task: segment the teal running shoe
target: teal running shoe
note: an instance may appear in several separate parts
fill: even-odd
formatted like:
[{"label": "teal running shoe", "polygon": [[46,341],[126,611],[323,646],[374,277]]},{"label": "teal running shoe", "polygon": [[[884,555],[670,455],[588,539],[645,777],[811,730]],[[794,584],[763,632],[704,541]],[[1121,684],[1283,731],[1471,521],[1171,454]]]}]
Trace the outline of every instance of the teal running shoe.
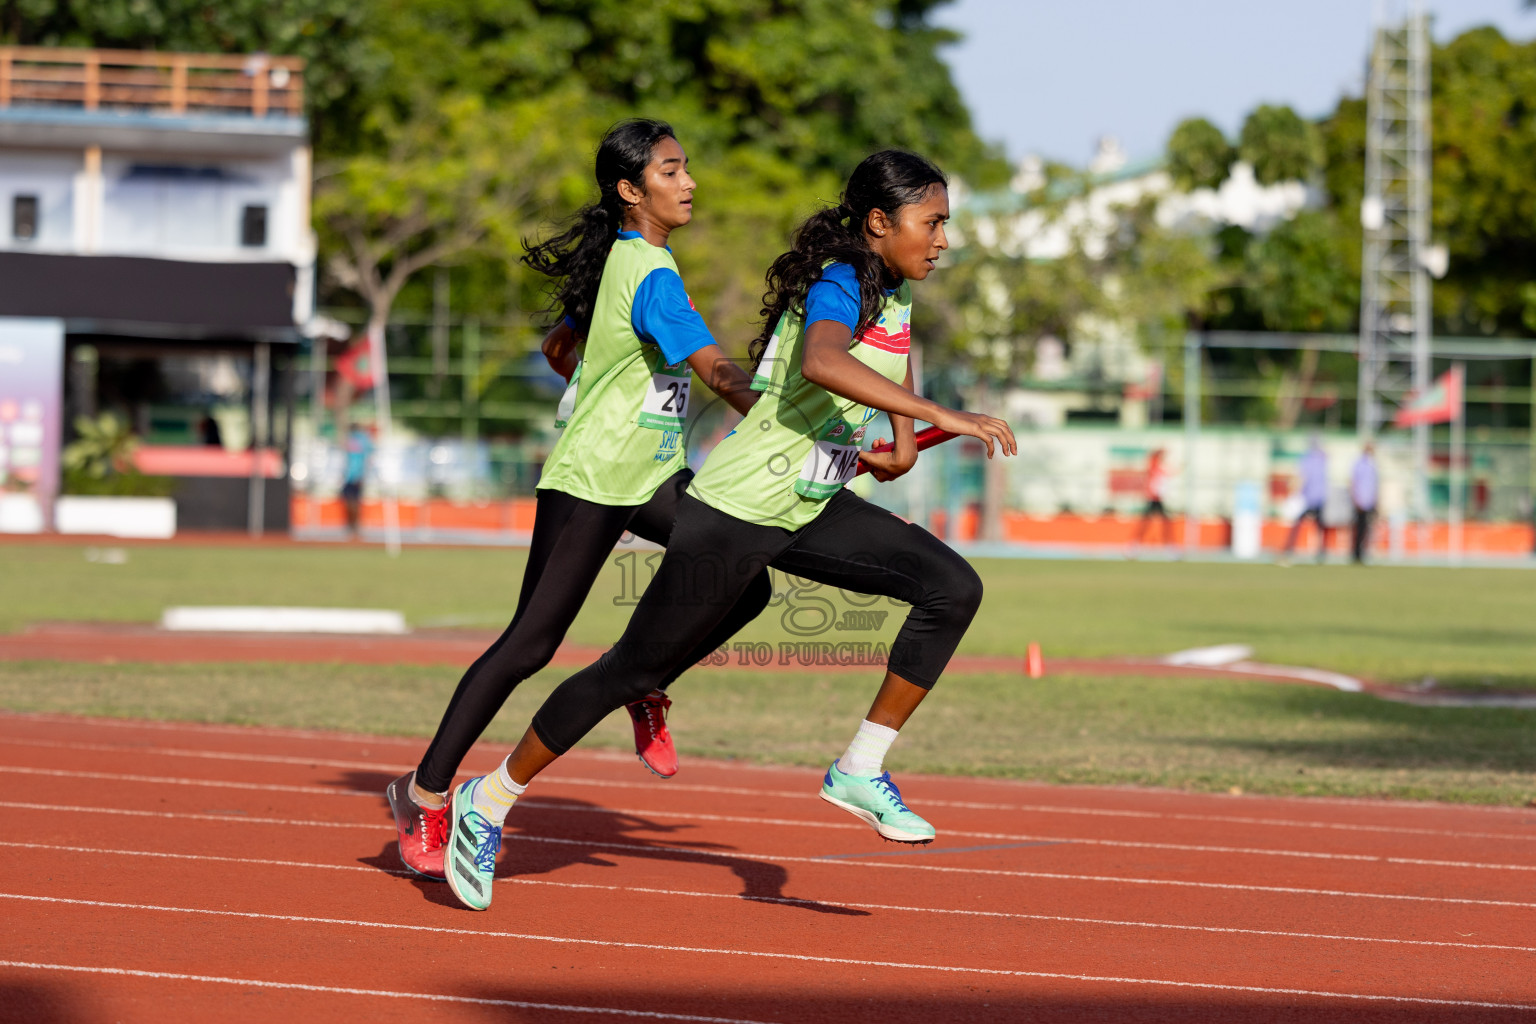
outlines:
[{"label": "teal running shoe", "polygon": [[820,794],[821,799],[847,811],[873,827],[883,838],[896,842],[921,845],[932,842],[937,832],[933,826],[906,806],[897,787],[892,781],[888,772],[872,778],[852,776],[842,772],[835,761],[827,770]]},{"label": "teal running shoe", "polygon": [[502,827],[490,821],[471,804],[469,797],[472,787],[479,779],[470,779],[454,790],[449,807],[449,816],[451,823],[446,868],[447,880],[454,895],[463,904],[473,910],[487,910],[491,904],[493,876],[502,838]]}]

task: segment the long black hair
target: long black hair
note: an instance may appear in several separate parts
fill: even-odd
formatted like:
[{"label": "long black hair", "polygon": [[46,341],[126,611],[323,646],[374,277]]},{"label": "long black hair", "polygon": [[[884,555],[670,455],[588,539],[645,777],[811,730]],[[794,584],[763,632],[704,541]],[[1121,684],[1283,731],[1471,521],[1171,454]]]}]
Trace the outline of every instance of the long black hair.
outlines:
[{"label": "long black hair", "polygon": [[664,121],[636,117],[618,122],[606,132],[597,150],[594,172],[599,191],[598,200],[578,210],[562,233],[541,243],[532,243],[525,238],[522,263],[554,279],[546,309],[551,325],[565,315],[573,319],[577,333],[587,335],[606,259],[622,225],[626,204],[618,193],[619,181],[627,181],[644,192],[644,174],[657,144],[667,137],[676,138],[672,127]]},{"label": "long black hair", "polygon": [[761,333],[748,347],[754,365],[760,360],[781,316],[788,310],[801,310],[810,287],[821,278],[823,266],[828,260],[849,264],[855,271],[860,291],[860,326],[855,335],[878,317],[885,301],[884,289],[889,272],[880,256],[869,247],[863,231],[869,212],[878,208],[894,219],[901,207],[922,201],[932,186],[949,184],[946,177],[936,166],[921,156],[900,150],[884,150],[867,157],[853,170],[837,206],[816,212],[794,232],[791,249],[777,258],[768,270],[761,314],[765,317]]}]

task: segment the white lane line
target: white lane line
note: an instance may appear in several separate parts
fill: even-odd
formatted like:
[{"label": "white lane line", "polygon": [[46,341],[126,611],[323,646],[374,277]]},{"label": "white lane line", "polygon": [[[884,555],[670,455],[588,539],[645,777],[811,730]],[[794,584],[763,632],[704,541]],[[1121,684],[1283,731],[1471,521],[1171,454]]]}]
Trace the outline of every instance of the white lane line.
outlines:
[{"label": "white lane line", "polygon": [[[874,860],[835,859],[769,854],[727,853],[691,848],[566,839],[512,834],[505,839],[625,850],[640,853],[682,854],[731,860],[761,860],[771,862],[870,867],[990,876],[1181,886],[1246,891],[1324,895],[1426,902],[1536,908],[1536,903],[1447,897],[1437,897],[1223,883],[1084,875],[1031,871],[971,868]],[[380,830],[392,827],[392,822],[369,823],[271,818],[230,814],[145,811],[117,808],[61,805],[0,801],[0,807],[56,813],[72,812],[218,822]]]},{"label": "white lane line", "polygon": [[408,877],[420,877],[408,869],[375,867],[359,864],[333,864],[266,858],[225,856],[208,854],[193,854],[111,848],[101,848],[56,844],[33,843],[14,841],[0,841],[0,847],[60,852],[106,855],[247,865],[360,872]]},{"label": "white lane line", "polygon": [[34,768],[24,766],[0,765],[0,773],[127,782],[160,786],[173,785],[236,789],[293,794],[370,797],[383,800],[383,791],[346,789],[336,787],[257,783],[238,781],[75,770]]},{"label": "white lane line", "polygon": [[[1016,843],[1074,845],[1231,855],[1264,856],[1376,864],[1477,870],[1536,871],[1536,865],[1479,862],[1381,855],[1108,839],[1073,836],[1006,833],[945,829],[945,836]],[[844,831],[863,831],[865,826],[839,822],[677,811],[656,808],[578,807],[534,796],[520,801],[523,807],[559,813],[621,814],[639,817],[783,827],[797,827]],[[204,786],[275,792],[381,798],[382,794],[361,790],[306,786],[288,786],[99,772],[81,772],[0,765],[0,772],[133,782],[142,784]],[[945,852],[941,847],[925,852],[935,856]]]},{"label": "white lane line", "polygon": [[[1054,835],[1003,833],[945,828],[944,836],[1029,844],[1076,845],[1236,855],[1267,856],[1364,863],[1487,870],[1536,871],[1536,865],[1459,861],[1379,855],[1172,843]],[[787,826],[845,830],[862,830],[865,826],[819,821],[672,811],[654,808],[576,807],[535,798],[520,801],[524,806],[569,813],[605,813],[664,819],[668,818],[772,826]],[[923,851],[932,855],[945,853],[942,847]]]},{"label": "white lane line", "polygon": [[729,853],[699,849],[508,834],[504,841],[520,841],[628,851],[641,855],[652,854],[685,855],[729,861],[738,860],[865,867],[1001,877],[1144,885],[1155,885],[1223,890],[1339,897],[1536,909],[1536,902],[1429,896],[1244,884],[1014,870],[970,868],[883,860],[852,860],[739,852]]},{"label": "white lane line", "polygon": [[[1508,952],[1536,953],[1536,947],[1503,944],[1458,942],[1240,928],[992,911],[908,906],[836,900],[834,905],[849,908],[910,913],[1136,928],[1269,937]],[[89,854],[344,871],[414,877],[410,870],[256,858],[0,841],[0,847]],[[827,902],[805,899],[633,886],[604,885],[511,877],[496,878],[498,884],[539,886],[596,891],[753,902],[795,906],[825,906]]]},{"label": "white lane line", "polygon": [[[925,806],[978,810],[1224,824],[1465,839],[1488,839],[1536,842],[1536,831],[1516,833],[1438,829],[1231,815],[1215,815],[1037,804],[1011,804],[929,799],[922,800]],[[114,744],[100,744],[21,738],[0,739],[0,745],[7,743],[55,749],[108,752],[373,771],[398,774],[411,770],[416,765],[178,748],[152,748]],[[712,794],[801,800],[812,790],[788,791],[670,782],[664,783],[666,792]],[[541,780],[541,785],[560,784],[600,788],[656,790],[658,783],[651,779],[632,782],[562,775],[558,768]],[[590,752],[585,759],[630,763],[631,758]],[[1520,808],[1491,806],[1476,808],[1477,812],[1492,811],[1531,814]],[[1383,801],[1361,800],[1361,804],[1388,805]],[[1397,810],[1412,809],[1413,804],[1394,804]],[[1306,799],[1335,803],[1321,798]]]},{"label": "white lane line", "polygon": [[647,1019],[692,1022],[700,1024],[769,1024],[761,1021],[613,1008],[545,1003],[478,997],[332,986],[168,972],[150,971],[104,966],[76,965],[0,960],[0,967],[144,978],[159,980],[190,981],[255,988],[404,999],[525,1009],[608,1015]]},{"label": "white lane line", "polygon": [[[205,732],[220,735],[290,737],[329,745],[341,740],[367,746],[400,745],[414,752],[424,749],[425,738],[330,732],[324,730],[177,721],[155,721],[139,719],[116,719],[59,713],[0,711],[0,722],[34,722],[138,731],[156,730],[183,734]],[[1276,796],[1266,799],[1304,801],[1310,805],[1328,805],[1346,808],[1375,807],[1398,811],[1414,808],[1445,813],[1447,806],[1430,801],[1412,801],[1380,798],[1315,796],[1297,797]],[[598,749],[576,749],[562,756],[568,761],[586,760],[607,763],[633,764],[633,755]],[[1146,799],[1146,793],[1140,788],[1129,784],[1079,787],[1124,795],[1132,799]],[[1520,806],[1480,805],[1475,808],[1462,808],[1480,814],[1530,815],[1529,809]],[[969,783],[1056,789],[1045,784],[999,779],[967,779]],[[1044,804],[1039,810],[1091,814],[1137,814],[1143,812],[1064,808]],[[787,768],[749,764],[735,764],[731,771],[742,772],[781,773]],[[25,737],[0,737],[0,742],[33,742]],[[1260,821],[1264,819],[1216,817],[1211,820]],[[1493,832],[1496,838],[1528,838]],[[125,746],[101,749],[137,750],[141,747]],[[742,789],[743,793],[766,795],[764,791]],[[680,789],[684,784],[669,784],[669,788]],[[1296,822],[1303,827],[1312,827],[1312,823]],[[1202,816],[1192,816],[1192,820],[1207,820]],[[1339,823],[1340,828],[1354,827]]]},{"label": "white lane line", "polygon": [[378,822],[370,823],[276,818],[238,814],[145,811],[132,809],[0,801],[0,806],[14,809],[46,811],[53,813],[81,813],[114,814],[123,816],[255,824],[269,824],[290,826],[380,830],[393,827],[391,822]]},{"label": "white lane line", "polygon": [[1285,995],[1377,1002],[1536,1011],[1536,1005],[1398,995],[1356,993],[1145,978],[1138,978],[861,959],[719,947],[700,947],[572,937],[300,915],[288,915],[11,894],[0,892],[0,898],[86,907],[193,915],[452,935],[461,938],[468,935],[552,944],[792,961],[821,964],[982,976],[1036,978]]}]

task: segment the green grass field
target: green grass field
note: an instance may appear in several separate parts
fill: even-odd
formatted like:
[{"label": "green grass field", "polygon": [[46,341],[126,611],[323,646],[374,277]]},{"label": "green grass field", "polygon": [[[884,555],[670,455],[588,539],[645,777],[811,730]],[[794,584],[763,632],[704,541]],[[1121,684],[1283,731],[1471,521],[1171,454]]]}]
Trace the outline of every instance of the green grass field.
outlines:
[{"label": "green grass field", "polygon": [[[895,768],[1062,781],[1517,803],[1536,797],[1536,711],[1409,707],[1321,689],[1195,680],[952,675],[944,680],[901,738],[891,761]],[[1357,672],[1377,679],[1476,689],[1536,689],[1536,578],[1519,571],[1061,562],[982,561],[988,596],[963,651],[1020,656],[1033,639],[1051,656],[1155,654],[1195,645],[1248,642],[1264,660]],[[0,548],[0,632],[47,620],[152,621],[174,604],[269,604],[397,608],[416,626],[499,627],[511,613],[524,561],[520,550],[409,549],[397,560],[365,548],[129,546],[125,565],[90,561],[80,546],[7,544]],[[86,665],[0,662],[0,708],[329,728],[428,736],[460,670],[302,665]],[[700,670],[677,684],[673,728],[685,753],[817,766],[837,753],[872,694],[874,675]],[[789,591],[741,639],[774,642],[812,631],[849,610],[892,612],[878,631],[825,630],[812,638],[889,640],[903,609],[819,591]],[[609,568],[570,635],[578,643],[605,644],[623,627],[636,571],[645,580],[645,555]],[[512,742],[560,674],[548,670],[517,691],[489,737]],[[627,724],[611,718],[589,742],[627,748]]]}]

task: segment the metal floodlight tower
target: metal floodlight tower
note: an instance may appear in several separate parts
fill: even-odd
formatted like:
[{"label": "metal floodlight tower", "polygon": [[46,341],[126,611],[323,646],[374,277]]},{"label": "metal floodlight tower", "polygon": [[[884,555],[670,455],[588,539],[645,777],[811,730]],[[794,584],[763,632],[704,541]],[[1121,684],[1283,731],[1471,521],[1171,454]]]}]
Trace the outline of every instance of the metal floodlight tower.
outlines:
[{"label": "metal floodlight tower", "polygon": [[[1430,245],[1430,159],[1429,27],[1422,0],[1396,0],[1389,15],[1387,0],[1379,0],[1367,90],[1366,177],[1360,217],[1364,233],[1359,360],[1358,429],[1361,442],[1370,441],[1410,392],[1423,392],[1430,384],[1430,282],[1428,264],[1437,258]],[[1427,518],[1428,425],[1414,426],[1412,511],[1421,522]]]}]

